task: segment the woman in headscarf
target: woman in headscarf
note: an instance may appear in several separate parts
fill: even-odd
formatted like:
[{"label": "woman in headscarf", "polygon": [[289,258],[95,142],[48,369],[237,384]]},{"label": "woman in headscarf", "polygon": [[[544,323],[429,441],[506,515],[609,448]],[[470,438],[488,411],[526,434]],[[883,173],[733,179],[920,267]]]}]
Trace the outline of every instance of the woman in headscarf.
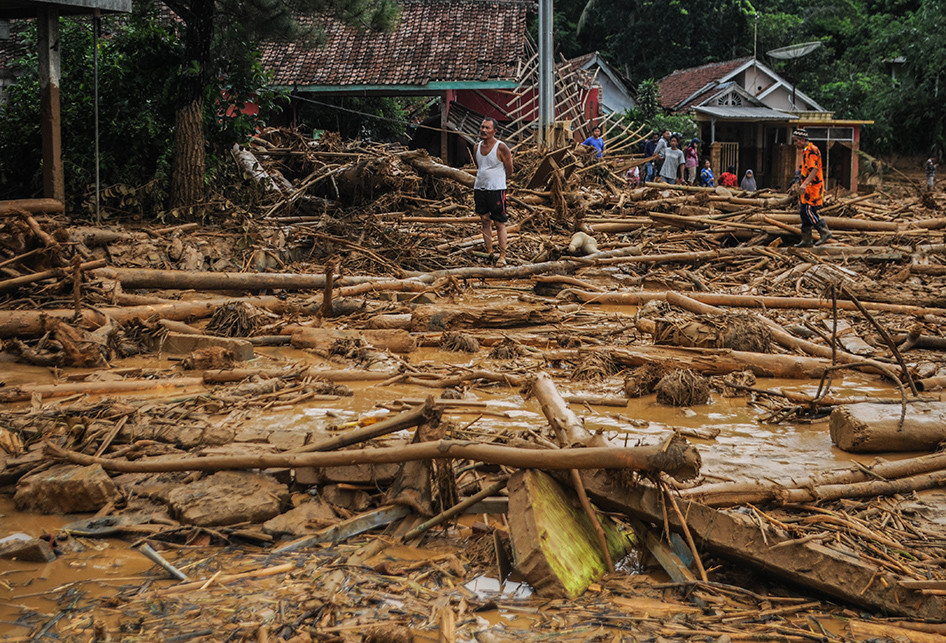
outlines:
[{"label": "woman in headscarf", "polygon": [[747,169],[745,174],[740,184],[740,189],[750,192],[754,192],[758,189],[756,180],[754,176],[753,170]]}]

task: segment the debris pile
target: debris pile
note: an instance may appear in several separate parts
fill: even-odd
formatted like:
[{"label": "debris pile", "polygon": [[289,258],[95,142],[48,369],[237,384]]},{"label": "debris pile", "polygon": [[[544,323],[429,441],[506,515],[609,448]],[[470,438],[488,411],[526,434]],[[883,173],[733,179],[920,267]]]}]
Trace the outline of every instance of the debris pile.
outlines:
[{"label": "debris pile", "polygon": [[[792,640],[938,636],[946,619],[941,487],[946,463],[941,453],[810,476],[781,472],[762,448],[753,470],[716,472],[722,451],[747,436],[732,431],[722,440],[714,403],[744,407],[759,431],[807,430],[849,451],[934,451],[943,440],[946,329],[943,195],[830,193],[824,211],[836,238],[820,248],[791,248],[800,233],[791,195],[650,184],[628,189],[619,178],[636,157],[596,160],[582,149],[516,150],[508,267],[493,267],[472,209],[472,175],[411,150],[325,136],[315,143],[286,130],[269,130],[233,156],[262,194],[258,215],[235,226],[73,226],[47,202],[0,207],[0,356],[0,480],[20,511],[95,514],[46,535],[0,533],[0,555],[26,560],[70,559],[118,534],[157,565],[144,581],[121,581],[108,598],[82,597],[60,587],[61,613],[18,610],[13,616],[24,638],[54,631],[63,640],[132,636],[272,640],[402,640],[436,631],[444,639],[520,640],[540,630],[589,641],[632,629],[636,637],[695,641],[728,636]],[[4,575],[4,603],[19,604],[26,577]],[[699,427],[646,420],[649,408],[678,422],[698,417]],[[487,576],[500,584],[491,594],[476,587]],[[515,572],[529,585],[506,586]]]}]

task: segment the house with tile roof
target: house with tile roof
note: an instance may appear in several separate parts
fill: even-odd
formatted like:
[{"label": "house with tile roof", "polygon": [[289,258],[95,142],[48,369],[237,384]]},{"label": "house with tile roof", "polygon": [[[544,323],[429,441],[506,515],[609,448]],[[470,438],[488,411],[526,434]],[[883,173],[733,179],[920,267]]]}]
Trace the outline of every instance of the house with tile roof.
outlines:
[{"label": "house with tile roof", "polygon": [[691,114],[700,126],[703,152],[707,154],[716,174],[732,165],[740,177],[748,169],[752,169],[760,187],[787,188],[798,165],[797,151],[791,144],[791,130],[797,127],[806,128],[812,141],[821,148],[828,188],[838,186],[857,192],[858,154],[861,126],[873,122],[863,120],[835,119],[832,112],[823,107],[759,60],[748,57],[675,71],[658,81],[662,106],[670,113]]},{"label": "house with tile roof", "polygon": [[[479,114],[473,133],[477,132],[481,116],[492,116],[502,120],[513,108],[513,97],[531,55],[527,44],[526,17],[533,4],[523,0],[403,0],[397,24],[391,32],[380,33],[361,30],[333,19],[320,20],[317,25],[325,32],[323,42],[317,46],[296,42],[269,42],[261,46],[262,64],[273,76],[273,85],[291,91],[294,96],[312,99],[329,96],[439,96],[444,107],[436,129],[453,131],[469,110]],[[462,142],[443,131],[438,145],[441,157],[465,159],[467,155]],[[450,124],[452,104],[462,106],[454,116],[458,123]]]}]

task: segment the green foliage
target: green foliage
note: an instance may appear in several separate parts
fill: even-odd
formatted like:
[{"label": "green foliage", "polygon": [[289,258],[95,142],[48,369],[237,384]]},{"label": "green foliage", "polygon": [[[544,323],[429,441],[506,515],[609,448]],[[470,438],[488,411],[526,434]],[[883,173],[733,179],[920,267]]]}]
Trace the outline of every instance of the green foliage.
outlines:
[{"label": "green foliage", "polygon": [[404,140],[410,116],[425,99],[422,98],[366,97],[326,97],[316,100],[301,100],[298,105],[297,118],[303,131],[313,132],[323,130],[338,132],[343,138],[350,139],[359,138],[369,140],[386,142]]},{"label": "green foliage", "polygon": [[[555,9],[569,17],[560,24],[575,25],[575,33],[562,36],[570,49],[575,41],[582,47],[572,55],[596,49],[633,79],[660,78],[677,69],[752,55],[755,36],[758,57],[840,118],[876,121],[862,129],[862,146],[874,152],[942,152],[946,147],[946,14],[946,0],[753,0],[643,0],[558,0]],[[766,57],[766,50],[812,40],[821,41],[824,46],[793,64]],[[895,82],[891,77],[891,60],[901,55],[906,59]],[[634,119],[650,123],[650,107],[641,107]]]},{"label": "green foliage", "polygon": [[[167,156],[174,114],[170,106],[173,71],[165,62],[173,56],[177,45],[173,36],[153,23],[133,20],[122,26],[110,19],[103,21],[107,30],[116,29],[114,35],[99,39],[100,171],[102,184],[121,183],[141,185],[163,177],[167,170]],[[63,160],[67,195],[79,200],[94,182],[93,24],[87,20],[62,20],[61,25],[61,111]],[[39,127],[39,92],[36,55],[32,52],[15,64],[22,75],[9,89],[8,101],[0,110],[0,174],[4,188],[0,196],[35,196],[41,192],[41,139]],[[27,51],[36,52],[36,33],[33,25],[21,35],[28,43]]]},{"label": "green foliage", "polygon": [[660,109],[660,97],[659,86],[654,79],[647,79],[640,82],[637,87],[637,108],[642,121],[648,121],[656,115]]}]

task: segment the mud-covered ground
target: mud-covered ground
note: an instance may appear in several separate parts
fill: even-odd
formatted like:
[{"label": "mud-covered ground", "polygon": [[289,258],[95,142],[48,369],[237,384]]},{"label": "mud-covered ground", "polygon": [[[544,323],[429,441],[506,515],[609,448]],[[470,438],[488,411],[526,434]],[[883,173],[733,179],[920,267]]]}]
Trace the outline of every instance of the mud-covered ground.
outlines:
[{"label": "mud-covered ground", "polygon": [[[862,402],[885,402],[906,414],[919,403],[940,403],[946,362],[943,358],[943,195],[921,193],[908,175],[856,195],[829,193],[825,210],[835,238],[823,247],[797,250],[792,195],[624,187],[618,178],[629,158],[598,164],[576,152],[581,171],[527,190],[542,156],[521,151],[514,186],[508,267],[498,268],[484,251],[465,180],[390,148],[328,140],[318,149],[275,131],[254,150],[268,172],[278,170],[292,188],[260,189],[235,218],[223,220],[221,200],[207,205],[217,224],[138,224],[109,202],[103,225],[89,226],[60,215],[16,211],[0,217],[0,342],[0,484],[4,484],[0,537],[19,532],[48,540],[57,558],[50,562],[0,561],[0,632],[5,640],[333,640],[344,641],[477,640],[940,640],[945,577],[942,466],[922,457],[938,447],[907,423],[897,452],[856,453],[839,450],[828,430],[832,411]],[[505,490],[458,518],[406,539],[419,523],[515,472],[518,468],[464,459],[340,468],[261,466],[248,459],[228,473],[187,469],[191,458],[293,454],[402,414],[434,396],[435,413],[420,424],[342,448],[365,453],[427,439],[537,449],[564,445],[532,383],[546,374],[585,432],[615,448],[664,446],[673,433],[686,438],[703,461],[697,478],[654,473],[624,478],[623,489],[648,488],[756,523],[763,542],[724,553],[691,513],[697,557],[686,579],[672,579],[643,542],[578,598],[533,591],[514,570],[501,591],[497,579],[514,567],[517,517],[504,514]],[[861,575],[817,585],[804,569],[790,583],[778,554],[793,547],[830,565],[855,562]],[[280,551],[287,543],[391,506],[409,506],[409,514],[361,533]],[[57,471],[86,468],[103,466],[97,493],[41,487]],[[693,553],[668,507],[645,528],[672,546],[686,563]],[[879,483],[878,462],[906,462],[900,488],[851,490],[858,474]],[[595,497],[595,480],[586,477],[589,494],[623,528],[643,538],[632,514]],[[598,253],[578,257],[566,251],[576,225],[595,237]],[[917,608],[879,607],[887,584],[905,587]],[[188,578],[179,582],[139,552],[146,543]],[[121,472],[114,465],[172,462],[172,472]],[[782,491],[766,497],[745,495],[772,482]],[[733,503],[719,501],[719,489],[739,495]]]}]

